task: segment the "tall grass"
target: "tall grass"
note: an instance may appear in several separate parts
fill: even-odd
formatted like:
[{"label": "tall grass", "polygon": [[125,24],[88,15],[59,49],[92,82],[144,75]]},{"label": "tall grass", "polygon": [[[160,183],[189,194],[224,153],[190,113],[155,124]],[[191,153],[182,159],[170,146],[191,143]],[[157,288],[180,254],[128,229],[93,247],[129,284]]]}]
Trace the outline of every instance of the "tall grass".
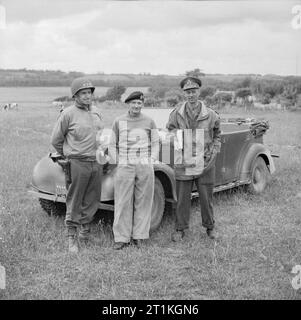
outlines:
[{"label": "tall grass", "polygon": [[[171,243],[170,236],[174,227],[174,217],[170,214],[165,217],[159,229],[152,234],[147,244],[140,250],[133,247],[117,252],[112,249],[113,240],[111,226],[100,222],[93,225],[93,232],[102,239],[102,246],[90,246],[83,248],[77,257],[68,256],[63,218],[50,217],[41,209],[36,199],[27,194],[33,168],[36,162],[50,150],[50,132],[59,113],[45,102],[39,105],[29,104],[20,111],[0,112],[0,263],[5,266],[7,274],[7,288],[0,291],[0,299],[276,299],[300,299],[300,291],[295,291],[291,285],[292,276],[291,270],[294,265],[301,264],[300,208],[301,204],[301,183],[300,113],[271,112],[267,113],[257,111],[251,116],[264,117],[270,121],[271,127],[265,137],[266,144],[281,156],[276,162],[277,171],[269,188],[261,195],[251,195],[238,189],[215,195],[215,214],[219,238],[216,242],[208,239],[202,227],[198,203],[194,200],[190,232],[186,240],[180,243]],[[108,127],[114,117],[125,109],[102,108],[102,113]]]}]

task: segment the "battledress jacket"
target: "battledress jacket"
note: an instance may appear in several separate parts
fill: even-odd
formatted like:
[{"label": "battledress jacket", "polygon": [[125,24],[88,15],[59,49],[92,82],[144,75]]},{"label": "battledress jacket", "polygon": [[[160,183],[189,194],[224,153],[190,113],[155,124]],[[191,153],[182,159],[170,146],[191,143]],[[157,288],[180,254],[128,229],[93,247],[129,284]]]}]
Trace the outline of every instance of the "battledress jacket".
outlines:
[{"label": "battledress jacket", "polygon": [[[187,108],[187,102],[182,103],[175,107],[169,116],[169,120],[166,126],[168,130],[174,133],[179,129],[192,129],[192,131],[196,129],[204,129],[204,155],[210,158],[213,152],[213,151],[220,152],[221,144],[220,116],[215,111],[210,108],[205,106],[203,102],[199,101],[200,111],[196,118],[192,120]],[[207,160],[205,162],[205,168],[202,174],[196,175],[187,174],[185,168],[189,166],[185,162],[181,165],[175,165],[175,175],[177,180],[190,180],[201,177],[203,184],[213,184],[215,179],[215,163],[208,169],[206,169]],[[184,140],[183,151],[186,147],[188,142]]]},{"label": "battledress jacket", "polygon": [[77,159],[87,161],[96,161],[96,151],[99,146],[98,139],[99,135],[104,127],[104,123],[98,110],[95,106],[91,106],[89,110],[85,108],[73,105],[63,111],[57,121],[52,133],[51,142],[56,151],[70,159]]}]

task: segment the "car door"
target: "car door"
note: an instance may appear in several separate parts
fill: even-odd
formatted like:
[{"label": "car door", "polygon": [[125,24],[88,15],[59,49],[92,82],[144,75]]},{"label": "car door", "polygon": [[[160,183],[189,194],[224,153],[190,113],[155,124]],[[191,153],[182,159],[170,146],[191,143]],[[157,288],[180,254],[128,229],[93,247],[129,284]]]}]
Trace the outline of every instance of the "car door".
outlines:
[{"label": "car door", "polygon": [[222,169],[223,183],[224,184],[234,181],[238,179],[238,172],[237,167],[239,163],[241,152],[244,147],[250,138],[250,133],[248,128],[244,127],[238,127],[232,124],[224,134],[223,133],[224,156]]}]

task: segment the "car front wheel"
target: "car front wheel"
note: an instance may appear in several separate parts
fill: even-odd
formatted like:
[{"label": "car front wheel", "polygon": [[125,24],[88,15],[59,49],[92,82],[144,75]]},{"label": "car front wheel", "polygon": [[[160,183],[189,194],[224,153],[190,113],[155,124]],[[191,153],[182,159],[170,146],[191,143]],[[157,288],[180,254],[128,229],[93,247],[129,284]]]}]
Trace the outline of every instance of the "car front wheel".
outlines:
[{"label": "car front wheel", "polygon": [[164,212],[165,206],[165,196],[164,189],[160,180],[158,177],[155,177],[155,182],[154,195],[152,207],[151,216],[151,222],[150,231],[152,231],[156,230],[159,226],[162,220]]},{"label": "car front wheel", "polygon": [[46,211],[49,216],[53,215],[54,216],[62,216],[66,214],[66,205],[63,203],[59,202],[55,202],[50,200],[39,198],[39,200],[40,204],[44,211]]},{"label": "car front wheel", "polygon": [[260,157],[257,157],[251,169],[251,182],[248,186],[248,191],[254,194],[258,194],[264,191],[266,187],[270,181],[271,177],[271,175],[263,158],[259,156]]}]

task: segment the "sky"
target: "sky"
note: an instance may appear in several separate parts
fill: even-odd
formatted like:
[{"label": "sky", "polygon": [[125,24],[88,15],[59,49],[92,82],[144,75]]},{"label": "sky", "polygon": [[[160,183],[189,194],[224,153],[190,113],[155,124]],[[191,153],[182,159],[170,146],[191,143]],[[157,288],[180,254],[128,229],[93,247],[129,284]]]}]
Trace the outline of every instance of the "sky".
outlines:
[{"label": "sky", "polygon": [[[0,68],[18,68],[71,71],[81,71],[87,73],[142,73],[178,75],[198,67],[206,73],[221,73],[225,74],[244,73],[291,75],[301,75],[301,28],[294,28],[292,23],[293,19],[301,24],[296,17],[299,11],[292,11],[295,6],[299,6],[301,16],[301,0],[295,1],[284,0],[272,1],[128,1],[65,0],[0,0],[0,50]],[[5,11],[5,24],[3,16]]]}]

